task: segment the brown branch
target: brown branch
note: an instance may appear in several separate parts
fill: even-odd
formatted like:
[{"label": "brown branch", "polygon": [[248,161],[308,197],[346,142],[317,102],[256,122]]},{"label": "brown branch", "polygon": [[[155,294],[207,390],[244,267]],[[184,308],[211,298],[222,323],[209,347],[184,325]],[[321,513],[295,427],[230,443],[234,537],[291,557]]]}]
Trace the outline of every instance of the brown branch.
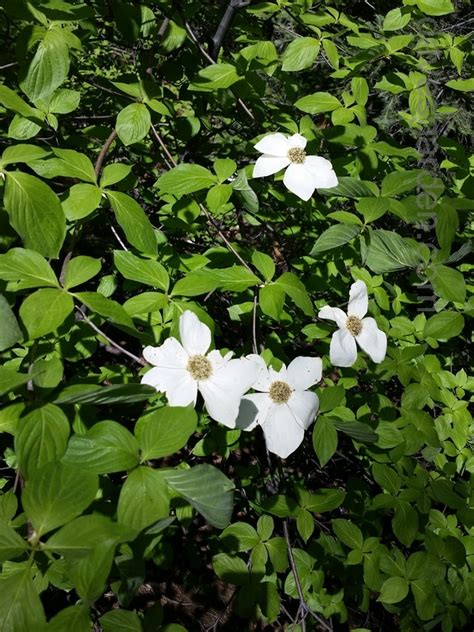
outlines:
[{"label": "brown branch", "polygon": [[95,164],[95,169],[94,167],[96,177],[98,178],[104,161],[107,153],[110,147],[117,136],[116,130],[114,129],[109,136],[105,142],[99,154]]},{"label": "brown branch", "polygon": [[296,566],[293,555],[291,543],[289,535],[288,524],[288,520],[286,517],[283,521],[283,529],[284,535],[287,545],[288,552],[288,556],[293,576],[295,581],[295,585],[297,590],[300,601],[300,606],[299,610],[303,609],[303,616],[300,622],[302,632],[306,632],[306,627],[305,616],[309,610],[304,597]]},{"label": "brown branch", "polygon": [[225,12],[212,39],[213,46],[212,53],[212,59],[217,60],[219,52],[226,34],[231,25],[231,24],[238,9],[244,8],[250,4],[250,0],[243,1],[239,0],[230,0]]}]

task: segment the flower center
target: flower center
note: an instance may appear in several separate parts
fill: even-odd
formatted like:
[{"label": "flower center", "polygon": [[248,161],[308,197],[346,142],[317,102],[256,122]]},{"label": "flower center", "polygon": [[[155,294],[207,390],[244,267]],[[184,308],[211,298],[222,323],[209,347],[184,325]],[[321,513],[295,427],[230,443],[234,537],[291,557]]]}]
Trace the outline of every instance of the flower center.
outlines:
[{"label": "flower center", "polygon": [[205,380],[209,378],[212,374],[212,368],[211,364],[207,358],[201,355],[195,355],[190,357],[188,361],[187,368],[193,379],[198,380]]},{"label": "flower center", "polygon": [[274,403],[280,404],[287,403],[291,395],[292,391],[290,387],[286,382],[280,381],[276,381],[271,384],[269,392],[270,397]]},{"label": "flower center", "polygon": [[287,155],[290,161],[293,163],[299,164],[303,164],[306,158],[306,154],[304,150],[298,147],[294,147],[289,150]]},{"label": "flower center", "polygon": [[349,332],[354,336],[356,336],[360,334],[362,330],[362,323],[361,319],[354,315],[349,315],[346,322],[346,327]]}]

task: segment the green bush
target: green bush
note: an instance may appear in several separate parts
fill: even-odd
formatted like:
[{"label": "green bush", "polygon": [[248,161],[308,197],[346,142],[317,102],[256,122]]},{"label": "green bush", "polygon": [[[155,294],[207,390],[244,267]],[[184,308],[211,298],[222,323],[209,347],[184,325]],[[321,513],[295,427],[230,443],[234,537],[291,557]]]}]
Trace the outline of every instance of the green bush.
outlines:
[{"label": "green bush", "polygon": [[469,261],[473,185],[469,109],[472,90],[469,5],[461,0],[355,1],[272,0],[267,2],[129,1],[4,0],[1,4],[0,99],[0,391],[0,628],[3,632],[239,630],[352,630],[360,632],[472,630],[474,591],[473,423],[468,408],[474,385],[470,376],[468,319],[474,309]]}]

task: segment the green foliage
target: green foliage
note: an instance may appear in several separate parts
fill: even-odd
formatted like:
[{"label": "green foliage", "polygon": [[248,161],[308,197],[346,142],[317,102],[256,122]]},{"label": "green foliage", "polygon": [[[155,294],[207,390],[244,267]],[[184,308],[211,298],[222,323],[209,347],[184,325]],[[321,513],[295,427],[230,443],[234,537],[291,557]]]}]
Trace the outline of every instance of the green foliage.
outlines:
[{"label": "green foliage", "polygon": [[[471,631],[474,606],[474,426],[469,409],[474,383],[469,374],[469,326],[474,306],[470,251],[473,180],[469,117],[473,87],[469,3],[449,0],[404,0],[398,3],[291,0],[245,2],[7,1],[1,5],[0,98],[0,623],[1,631],[80,632],[177,632],[200,629]],[[217,423],[200,396],[173,406],[163,392],[139,382],[155,369],[156,383],[171,391],[178,353],[168,355],[165,376],[142,359],[143,349],[181,338],[180,317],[189,310],[212,330],[211,353],[215,363],[231,350],[237,358],[258,353],[275,372],[298,356],[322,358],[323,378],[308,389],[318,396],[319,410],[299,447],[285,460],[268,453],[260,425],[250,431]],[[257,142],[275,132],[305,137],[307,155],[330,159],[338,186],[317,189],[306,202],[286,188],[288,172],[253,178]],[[347,311],[348,287],[361,280],[368,289],[368,316],[388,338],[387,355],[377,364],[361,349],[351,367],[335,367],[329,351],[338,325],[317,315],[327,304]],[[227,383],[214,393],[227,405]]]}]

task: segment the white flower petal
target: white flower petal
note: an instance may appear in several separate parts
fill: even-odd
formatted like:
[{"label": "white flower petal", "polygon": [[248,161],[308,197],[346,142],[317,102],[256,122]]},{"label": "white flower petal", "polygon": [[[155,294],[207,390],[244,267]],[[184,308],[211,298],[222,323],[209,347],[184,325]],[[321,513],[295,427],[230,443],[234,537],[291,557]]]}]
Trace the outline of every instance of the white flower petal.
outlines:
[{"label": "white flower petal", "polygon": [[204,399],[209,415],[217,421],[229,427],[235,427],[235,422],[239,413],[240,400],[256,380],[258,367],[255,363],[244,358],[229,361],[219,368],[214,369],[210,378],[199,382],[199,389]]},{"label": "white flower petal", "polygon": [[164,343],[159,347],[149,346],[145,347],[143,351],[143,356],[148,363],[157,366],[171,368],[186,368],[189,357],[188,356],[180,342],[175,337],[171,337],[166,339]]},{"label": "white flower petal", "polygon": [[141,383],[151,385],[158,391],[165,392],[170,406],[186,406],[192,403],[195,404],[197,396],[197,382],[191,378],[189,372],[185,369],[174,369],[158,367],[154,367],[142,377]]},{"label": "white flower petal", "polygon": [[232,356],[232,352],[227,353],[224,357],[221,354],[219,350],[213,350],[207,354],[206,357],[209,361],[214,371],[219,369],[224,366],[228,363]]},{"label": "white flower petal", "polygon": [[264,393],[255,393],[245,396],[241,399],[238,416],[236,422],[236,427],[246,431],[250,431],[254,429],[257,424],[263,424],[268,414],[268,412],[272,404],[272,402],[268,394]]},{"label": "white flower petal", "polygon": [[351,285],[349,296],[348,315],[354,315],[362,319],[366,314],[368,310],[368,297],[366,284],[363,281],[359,280]]},{"label": "white flower petal", "polygon": [[287,137],[281,133],[275,133],[264,136],[254,147],[257,151],[274,156],[285,156],[286,158],[288,152],[291,147]]},{"label": "white flower petal", "polygon": [[310,199],[315,189],[315,185],[312,178],[309,175],[303,164],[291,163],[286,170],[283,181],[287,188],[301,199],[305,201]]},{"label": "white flower petal", "polygon": [[357,346],[354,337],[345,329],[340,329],[332,335],[330,347],[330,361],[334,366],[343,367],[350,367],[356,362],[357,356]]},{"label": "white flower petal", "polygon": [[299,447],[304,437],[304,431],[287,404],[274,404],[270,408],[265,421],[262,425],[266,443],[268,450],[276,454],[282,458],[286,458]]},{"label": "white flower petal", "polygon": [[322,374],[322,363],[321,358],[315,357],[297,357],[287,366],[287,382],[292,388],[298,391],[304,391],[321,380]]},{"label": "white flower petal", "polygon": [[255,381],[251,386],[256,390],[263,392],[268,392],[270,388],[271,382],[270,373],[268,368],[263,358],[256,354],[251,354],[247,356],[247,359],[253,362],[257,365],[257,375]]},{"label": "white flower petal", "polygon": [[298,148],[305,149],[305,148],[307,144],[307,139],[298,133],[295,134],[289,137],[288,141],[291,147],[294,148]]},{"label": "white flower petal", "polygon": [[204,355],[207,351],[211,343],[211,332],[208,326],[200,321],[197,315],[187,309],[181,316],[179,322],[179,326],[181,342],[185,350],[190,356],[197,355]]},{"label": "white flower petal", "polygon": [[277,371],[271,367],[269,367],[269,370],[270,384],[275,381],[281,381],[286,382],[287,380],[287,370],[285,365],[281,365],[283,366]]},{"label": "white flower petal", "polygon": [[325,306],[319,310],[318,315],[319,318],[335,321],[340,328],[344,328],[346,324],[347,319],[347,315],[339,308],[334,308],[327,306]]},{"label": "white flower petal", "polygon": [[271,156],[266,154],[260,157],[259,157],[254,166],[252,177],[254,178],[263,177],[274,174],[285,168],[285,167],[291,163],[288,157]]},{"label": "white flower petal", "polygon": [[315,188],[332,188],[338,185],[338,180],[330,161],[322,157],[316,156],[307,156],[303,165],[308,174],[311,176],[312,182]]},{"label": "white flower petal", "polygon": [[362,319],[362,331],[356,338],[356,339],[360,346],[369,356],[375,363],[379,363],[383,361],[386,355],[387,343],[387,339],[386,334],[379,329],[375,320],[370,317]]},{"label": "white flower petal", "polygon": [[288,402],[288,405],[293,413],[304,429],[308,428],[314,420],[319,406],[319,400],[316,394],[308,391],[303,391],[301,392],[295,391],[290,398]]}]

